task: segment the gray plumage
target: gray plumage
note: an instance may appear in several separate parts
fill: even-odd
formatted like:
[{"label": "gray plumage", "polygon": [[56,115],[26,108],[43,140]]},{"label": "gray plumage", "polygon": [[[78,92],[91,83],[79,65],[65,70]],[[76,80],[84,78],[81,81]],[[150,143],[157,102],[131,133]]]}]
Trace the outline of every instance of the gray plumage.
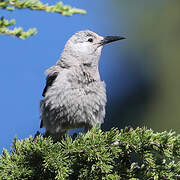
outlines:
[{"label": "gray plumage", "polygon": [[98,123],[103,123],[105,115],[106,95],[105,83],[101,81],[99,73],[98,68],[99,61],[103,45],[113,41],[124,39],[123,37],[117,36],[112,36],[102,37],[91,31],[87,30],[83,31],[80,31],[73,35],[67,42],[60,58],[55,65],[50,68],[45,72],[47,76],[46,82],[46,86],[42,94],[44,97],[41,101],[40,105],[41,117],[41,127],[46,127],[46,133],[53,137],[57,137],[65,134],[68,130],[76,128],[85,128],[85,131],[89,130]]}]

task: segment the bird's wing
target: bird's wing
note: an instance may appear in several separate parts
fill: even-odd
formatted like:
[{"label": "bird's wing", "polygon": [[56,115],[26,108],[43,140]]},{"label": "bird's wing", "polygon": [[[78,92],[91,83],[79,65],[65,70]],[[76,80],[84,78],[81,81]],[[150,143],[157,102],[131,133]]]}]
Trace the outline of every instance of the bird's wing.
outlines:
[{"label": "bird's wing", "polygon": [[43,91],[42,96],[45,97],[45,95],[49,87],[52,86],[53,82],[54,82],[58,75],[58,73],[56,72],[52,73],[54,74],[49,74],[46,79],[46,85]]},{"label": "bird's wing", "polygon": [[40,128],[43,128],[44,124],[43,126],[43,120],[41,120],[40,124]]},{"label": "bird's wing", "polygon": [[[58,73],[56,72],[53,73],[48,75],[46,79],[46,85],[43,91],[42,96],[45,97],[45,95],[49,87],[52,86],[53,82],[54,82],[58,75]],[[43,120],[41,120],[40,127],[41,129],[43,126]]]},{"label": "bird's wing", "polygon": [[[47,76],[46,81],[46,85],[43,91],[42,96],[45,97],[47,90],[48,92],[49,87],[50,87],[52,86],[54,82],[57,77],[60,70],[61,69],[60,66],[54,65],[56,66],[53,66],[46,70],[45,73]],[[43,125],[43,120],[41,120],[40,128],[41,128],[45,125]]]}]

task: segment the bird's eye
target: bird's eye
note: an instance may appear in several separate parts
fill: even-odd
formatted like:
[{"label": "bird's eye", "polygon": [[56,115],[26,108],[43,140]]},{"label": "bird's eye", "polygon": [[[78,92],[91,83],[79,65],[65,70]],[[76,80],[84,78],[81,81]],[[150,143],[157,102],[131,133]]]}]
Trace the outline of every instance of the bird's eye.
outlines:
[{"label": "bird's eye", "polygon": [[89,42],[93,42],[93,39],[91,38],[88,39]]}]

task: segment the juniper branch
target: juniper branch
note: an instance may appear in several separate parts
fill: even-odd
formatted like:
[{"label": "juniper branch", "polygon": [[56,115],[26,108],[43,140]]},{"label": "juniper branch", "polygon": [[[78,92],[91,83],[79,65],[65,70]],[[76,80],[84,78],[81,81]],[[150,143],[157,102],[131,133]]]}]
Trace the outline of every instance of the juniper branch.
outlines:
[{"label": "juniper branch", "polygon": [[15,27],[15,28],[11,30],[7,28],[7,27],[15,24],[15,20],[14,19],[7,21],[9,20],[7,20],[3,17],[1,17],[0,20],[0,34],[12,35],[13,36],[23,39],[25,39],[37,33],[37,32],[36,28],[34,28],[30,29],[26,32],[23,31],[23,28],[20,27],[18,28]]},{"label": "juniper branch", "polygon": [[24,140],[19,140],[15,139],[10,154],[5,149],[0,157],[0,179],[50,179],[55,179],[59,180],[66,179],[87,179],[91,180],[106,179],[110,180],[127,179],[135,180],[136,179],[171,179],[178,180],[180,176],[180,136],[171,131],[170,132],[154,133],[151,129],[143,128],[131,129],[133,128],[126,128],[123,130],[111,129],[110,131],[104,132],[97,128],[93,128],[91,131],[74,139],[67,137],[59,142],[55,143],[49,138],[43,138],[41,135],[34,138],[31,137]]},{"label": "juniper branch", "polygon": [[82,9],[72,8],[71,6],[67,5],[65,5],[61,2],[57,2],[56,5],[53,5],[49,6],[48,3],[44,4],[38,0],[7,0],[3,1],[1,0],[0,3],[0,8],[12,11],[13,10],[16,8],[17,9],[23,9],[38,10],[42,10],[48,12],[52,12],[59,13],[65,16],[72,16],[74,14],[85,14],[86,12],[86,11]]},{"label": "juniper branch", "polygon": [[[40,1],[38,0],[0,0],[0,8],[6,10],[13,11],[16,9],[20,9],[39,10],[49,12],[59,13],[60,14],[66,16],[71,16],[75,14],[85,14],[86,12],[85,10],[76,8],[72,8],[71,6],[67,5],[65,5],[61,2],[57,2],[56,5],[52,5],[44,4]],[[20,28],[15,28],[11,30],[6,27],[9,26],[10,26],[15,24],[15,20],[11,20],[9,21],[1,17],[0,22],[0,34],[5,34],[14,36],[24,39],[37,33],[37,30],[34,28],[30,29],[26,32],[23,31],[23,28],[19,27]]]}]

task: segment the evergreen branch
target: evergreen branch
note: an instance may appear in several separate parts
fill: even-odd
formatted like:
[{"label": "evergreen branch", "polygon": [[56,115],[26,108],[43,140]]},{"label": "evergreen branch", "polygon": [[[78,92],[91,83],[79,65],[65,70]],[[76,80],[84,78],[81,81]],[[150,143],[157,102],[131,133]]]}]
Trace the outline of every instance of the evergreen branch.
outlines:
[{"label": "evergreen branch", "polygon": [[0,0],[0,8],[12,11],[14,8],[21,9],[39,10],[42,10],[48,12],[52,12],[59,13],[65,16],[72,16],[74,14],[85,14],[86,12],[86,11],[82,9],[72,8],[71,6],[65,5],[61,2],[57,2],[56,5],[49,6],[48,4],[44,4],[38,0]]},{"label": "evergreen branch", "polygon": [[13,19],[9,21],[7,20],[2,16],[0,19],[0,28],[10,26],[15,24],[15,20]]},{"label": "evergreen branch", "polygon": [[30,29],[26,32],[23,31],[23,28],[19,27],[20,28],[15,28],[12,30],[9,29],[4,27],[5,28],[0,28],[0,34],[3,34],[15,36],[22,39],[25,39],[31,36],[36,34],[37,31],[36,28]]},{"label": "evergreen branch", "polygon": [[20,27],[18,28],[15,27],[15,28],[11,30],[7,28],[7,27],[15,24],[15,20],[13,19],[9,21],[7,20],[3,17],[1,17],[0,20],[0,34],[12,35],[13,36],[23,39],[25,39],[31,36],[36,34],[37,32],[36,28],[34,28],[30,29],[26,32],[23,31],[23,28]]},{"label": "evergreen branch", "polygon": [[31,137],[21,141],[15,138],[10,154],[5,149],[0,157],[0,179],[14,179],[18,180],[25,179],[55,179],[59,180],[68,179],[83,179],[94,180],[105,179],[110,180],[129,179],[133,180],[144,179],[150,180],[151,179],[171,179],[175,180],[180,178],[180,136],[171,131],[170,132],[154,133],[151,129],[143,128],[131,129],[133,128],[126,128],[120,131],[116,129],[112,129],[106,133],[97,128],[93,128],[90,132],[80,136],[73,140],[71,137],[67,137],[60,142],[55,143],[49,138],[43,138],[41,135],[34,138]]},{"label": "evergreen branch", "polygon": [[[61,14],[65,16],[71,16],[74,14],[85,14],[86,12],[86,11],[82,9],[72,8],[71,6],[65,5],[61,2],[57,2],[56,5],[49,6],[48,4],[43,4],[41,1],[37,0],[0,0],[0,8],[3,9],[7,10],[12,11],[16,8],[17,9],[25,9],[36,10],[40,10],[48,12],[53,12]],[[15,28],[12,30],[8,29],[7,26],[10,26],[15,24],[15,20],[11,20],[9,21],[4,19],[4,17],[1,17],[0,22],[0,34],[3,34],[15,36],[19,38],[24,39],[37,33],[37,31],[35,28],[31,29],[30,29],[26,32],[23,31],[23,28],[19,27],[20,28]]]}]

